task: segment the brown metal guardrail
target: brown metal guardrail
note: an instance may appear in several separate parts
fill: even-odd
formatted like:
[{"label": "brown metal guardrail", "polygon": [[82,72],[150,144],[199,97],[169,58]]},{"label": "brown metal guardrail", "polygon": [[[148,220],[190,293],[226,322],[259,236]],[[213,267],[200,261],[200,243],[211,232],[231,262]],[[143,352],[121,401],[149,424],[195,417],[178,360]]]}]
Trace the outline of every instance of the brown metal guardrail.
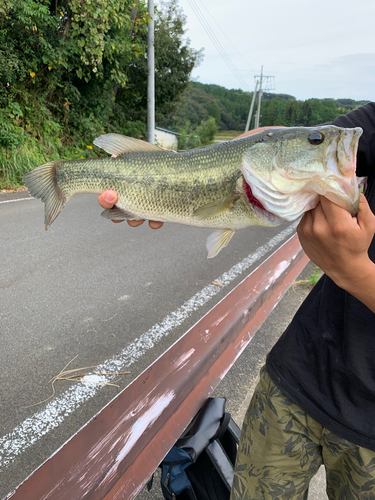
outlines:
[{"label": "brown metal guardrail", "polygon": [[117,396],[6,498],[13,500],[130,500],[134,499],[158,465],[187,426],[190,421],[230,368],[308,261],[295,234],[234,289],[185,334]]}]

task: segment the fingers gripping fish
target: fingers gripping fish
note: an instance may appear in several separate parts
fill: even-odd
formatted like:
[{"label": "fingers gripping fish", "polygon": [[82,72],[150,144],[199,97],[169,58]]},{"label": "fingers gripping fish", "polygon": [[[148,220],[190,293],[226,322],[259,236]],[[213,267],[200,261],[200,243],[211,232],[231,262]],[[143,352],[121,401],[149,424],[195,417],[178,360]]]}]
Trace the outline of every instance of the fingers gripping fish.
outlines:
[{"label": "fingers gripping fish", "polygon": [[49,227],[72,196],[79,193],[100,193],[108,189],[116,191],[118,195],[116,206],[103,212],[102,216],[111,219],[148,219],[214,229],[207,242],[208,258],[213,257],[227,245],[237,230],[252,226],[273,226],[296,219],[317,205],[319,195],[323,195],[355,216],[359,207],[359,192],[355,174],[357,148],[362,128],[346,129],[330,125],[310,128],[297,127],[265,130],[257,134],[210,146],[178,153],[167,151],[149,143],[117,134],[105,134],[96,139],[93,144],[118,157],[66,161],[56,160],[37,167],[22,178],[31,195],[45,202],[45,228]]}]

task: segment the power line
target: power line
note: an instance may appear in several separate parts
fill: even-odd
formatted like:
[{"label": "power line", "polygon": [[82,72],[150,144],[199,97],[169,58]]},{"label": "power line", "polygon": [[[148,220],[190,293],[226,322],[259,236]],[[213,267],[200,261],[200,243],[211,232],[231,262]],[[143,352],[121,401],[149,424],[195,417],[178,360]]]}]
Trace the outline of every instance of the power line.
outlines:
[{"label": "power line", "polygon": [[225,50],[218,39],[215,33],[202,13],[194,0],[188,0],[190,4],[202,25],[208,35],[221,56],[231,70],[234,75],[240,83],[241,86],[248,90],[249,90],[246,81],[242,77],[227,54]]},{"label": "power line", "polygon": [[233,43],[215,19],[207,7],[201,1],[202,5],[208,13],[217,26],[221,31],[232,46],[236,51],[237,53],[243,60],[246,64],[248,66],[249,70],[255,73],[255,70],[251,68],[250,67],[248,63],[248,62],[239,51],[238,49]]},{"label": "power line", "polygon": [[230,59],[226,53],[220,42],[217,38],[214,32],[197,5],[194,0],[188,0],[190,5],[204,29],[221,56],[229,67],[236,77],[240,82],[242,87],[245,83]]},{"label": "power line", "polygon": [[242,77],[224,49],[210,25],[201,11],[199,7],[194,0],[188,0],[188,2],[209,37],[223,59],[239,82],[242,87],[249,92],[251,92],[246,82]]}]

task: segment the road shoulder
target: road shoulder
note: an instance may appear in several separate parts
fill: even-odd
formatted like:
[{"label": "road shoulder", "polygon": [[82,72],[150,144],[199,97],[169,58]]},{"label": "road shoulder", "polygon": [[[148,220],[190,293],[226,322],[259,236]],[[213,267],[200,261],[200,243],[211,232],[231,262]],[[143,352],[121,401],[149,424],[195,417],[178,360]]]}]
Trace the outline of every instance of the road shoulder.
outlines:
[{"label": "road shoulder", "polygon": [[[272,312],[239,358],[216,389],[212,396],[227,397],[226,408],[240,427],[259,377],[259,372],[265,361],[267,354],[288,325],[299,307],[312,289],[308,284],[301,283],[292,285],[278,305]],[[308,500],[324,500],[328,498],[325,493],[325,483],[323,467],[311,483]],[[137,497],[137,500],[162,500],[158,475],[155,476],[152,489],[149,493],[145,487]],[[308,280],[316,268],[315,264],[309,263],[299,277],[298,281]]]}]

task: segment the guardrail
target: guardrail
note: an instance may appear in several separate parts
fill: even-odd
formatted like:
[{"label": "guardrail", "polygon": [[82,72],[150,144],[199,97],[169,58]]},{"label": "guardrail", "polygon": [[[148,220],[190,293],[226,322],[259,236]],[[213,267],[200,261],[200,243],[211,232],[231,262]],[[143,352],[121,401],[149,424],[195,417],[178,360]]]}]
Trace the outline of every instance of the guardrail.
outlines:
[{"label": "guardrail", "polygon": [[295,235],[277,250],[223,299],[196,324],[94,417],[14,491],[7,496],[9,500],[133,500],[204,402],[222,379],[308,261]]}]

